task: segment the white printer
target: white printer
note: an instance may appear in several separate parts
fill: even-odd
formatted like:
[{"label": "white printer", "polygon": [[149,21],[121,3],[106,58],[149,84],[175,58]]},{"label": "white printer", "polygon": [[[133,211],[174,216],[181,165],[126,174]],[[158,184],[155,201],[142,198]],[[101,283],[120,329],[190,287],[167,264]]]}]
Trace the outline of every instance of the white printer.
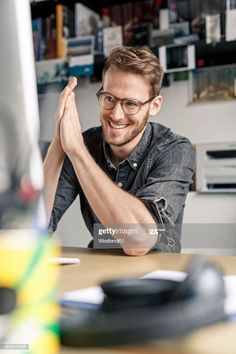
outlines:
[{"label": "white printer", "polygon": [[199,192],[223,192],[225,193],[232,192],[236,193],[236,142],[229,142],[227,143],[222,143],[200,144],[196,145],[196,190]]}]

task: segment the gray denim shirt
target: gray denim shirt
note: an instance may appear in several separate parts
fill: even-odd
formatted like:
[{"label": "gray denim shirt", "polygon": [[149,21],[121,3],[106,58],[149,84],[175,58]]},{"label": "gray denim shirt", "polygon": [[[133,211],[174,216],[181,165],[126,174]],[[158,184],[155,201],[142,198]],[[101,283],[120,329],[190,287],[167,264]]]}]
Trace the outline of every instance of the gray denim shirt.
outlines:
[{"label": "gray denim shirt", "polygon": [[[96,162],[100,167],[118,186],[141,200],[149,210],[161,231],[155,249],[164,252],[180,252],[181,248],[180,239],[185,201],[195,168],[195,154],[192,145],[188,139],[172,132],[169,128],[157,123],[149,122],[139,143],[130,155],[116,168],[113,164],[109,155],[109,148],[104,141],[101,127],[91,128],[83,133],[85,143],[90,153]],[[64,213],[78,195],[80,196],[81,211],[88,230],[93,236],[93,227],[95,223],[100,223],[90,206],[79,183],[72,165],[68,157],[65,157],[63,166],[59,180],[50,222],[49,231],[54,232],[60,219]],[[89,247],[93,247],[93,242],[90,242]]]}]

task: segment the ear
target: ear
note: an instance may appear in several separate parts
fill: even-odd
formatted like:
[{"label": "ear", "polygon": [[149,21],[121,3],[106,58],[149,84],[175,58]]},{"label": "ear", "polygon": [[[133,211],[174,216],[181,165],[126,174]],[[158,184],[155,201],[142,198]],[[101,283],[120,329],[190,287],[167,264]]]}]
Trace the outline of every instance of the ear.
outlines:
[{"label": "ear", "polygon": [[163,97],[160,95],[159,95],[155,97],[151,103],[149,113],[150,116],[154,116],[160,111],[163,100]]}]

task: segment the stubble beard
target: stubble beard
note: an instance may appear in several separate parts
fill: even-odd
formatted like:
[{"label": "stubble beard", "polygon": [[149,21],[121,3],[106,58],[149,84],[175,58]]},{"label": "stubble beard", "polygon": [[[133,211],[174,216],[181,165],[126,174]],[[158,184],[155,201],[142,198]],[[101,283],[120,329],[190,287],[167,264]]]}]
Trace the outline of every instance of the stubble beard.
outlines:
[{"label": "stubble beard", "polygon": [[131,131],[129,135],[125,136],[124,135],[124,140],[123,140],[116,142],[116,137],[112,138],[109,138],[106,134],[106,132],[103,125],[102,120],[101,121],[103,133],[103,137],[106,143],[112,146],[116,146],[119,147],[123,146],[127,144],[136,138],[144,129],[147,123],[149,116],[148,112],[147,112],[142,121],[140,125],[135,128],[135,129]]}]

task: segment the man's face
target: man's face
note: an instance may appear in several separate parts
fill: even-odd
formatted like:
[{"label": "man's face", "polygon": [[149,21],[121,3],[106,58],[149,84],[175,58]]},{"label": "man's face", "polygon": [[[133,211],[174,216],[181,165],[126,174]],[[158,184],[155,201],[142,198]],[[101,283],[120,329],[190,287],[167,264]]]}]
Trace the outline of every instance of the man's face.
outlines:
[{"label": "man's face", "polygon": [[[150,102],[140,108],[139,112],[133,115],[129,115],[123,111],[120,100],[118,101],[112,110],[106,110],[100,107],[100,118],[103,130],[104,139],[109,144],[113,146],[124,146],[130,142],[135,140],[139,141],[146,125],[149,115]],[[143,76],[132,73],[124,72],[113,66],[111,66],[106,73],[103,82],[103,91],[108,93],[119,99],[124,99],[126,98],[135,99],[141,102],[147,101],[150,97],[151,88],[149,83]]]}]

